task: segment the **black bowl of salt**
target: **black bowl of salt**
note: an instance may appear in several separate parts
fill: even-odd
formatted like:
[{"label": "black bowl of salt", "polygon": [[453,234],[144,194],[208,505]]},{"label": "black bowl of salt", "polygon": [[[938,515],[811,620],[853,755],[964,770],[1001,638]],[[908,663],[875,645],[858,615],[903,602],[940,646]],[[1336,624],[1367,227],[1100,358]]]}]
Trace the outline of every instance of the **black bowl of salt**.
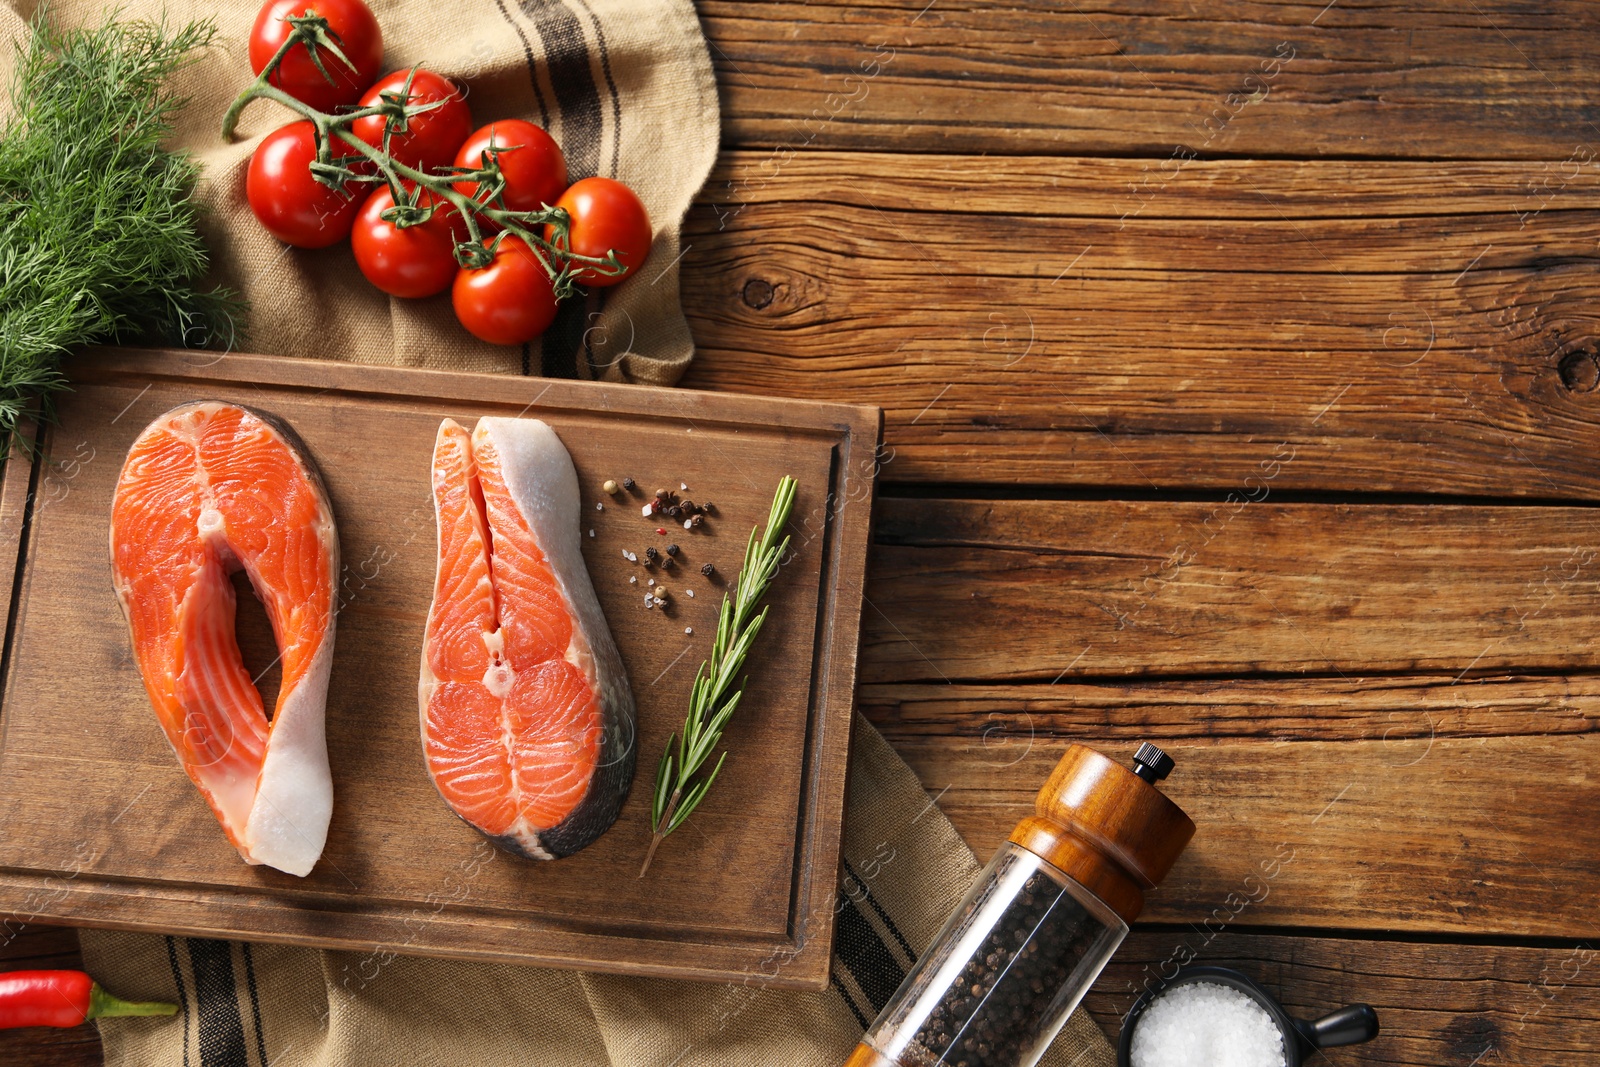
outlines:
[{"label": "black bowl of salt", "polygon": [[1277,1000],[1246,975],[1230,968],[1202,965],[1182,968],[1170,979],[1140,996],[1124,1019],[1118,1050],[1118,1067],[1296,1067],[1320,1049],[1360,1043],[1373,1039],[1379,1031],[1377,1014],[1368,1004],[1353,1004],[1309,1022],[1291,1018]]}]

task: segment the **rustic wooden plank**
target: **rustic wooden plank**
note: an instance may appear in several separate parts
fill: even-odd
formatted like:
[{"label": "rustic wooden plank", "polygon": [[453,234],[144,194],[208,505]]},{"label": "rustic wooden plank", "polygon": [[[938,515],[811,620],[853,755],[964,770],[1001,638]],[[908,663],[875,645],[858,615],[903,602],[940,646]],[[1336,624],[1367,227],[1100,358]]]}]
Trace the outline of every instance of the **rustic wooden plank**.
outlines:
[{"label": "rustic wooden plank", "polygon": [[1084,1002],[1115,1042],[1121,1016],[1148,980],[1171,973],[1183,959],[1234,967],[1252,976],[1281,999],[1292,1015],[1310,1019],[1352,1002],[1369,1002],[1379,1013],[1381,1033],[1371,1044],[1328,1053],[1325,1063],[1393,1065],[1397,1067],[1478,1067],[1485,1064],[1571,1064],[1592,1062],[1600,1046],[1600,958],[1592,940],[1569,947],[1515,947],[1275,936],[1188,929],[1181,931],[1134,931]]},{"label": "rustic wooden plank", "polygon": [[802,190],[824,206],[878,207],[886,211],[957,212],[1128,222],[1141,219],[1249,219],[1281,221],[1285,218],[1371,220],[1507,214],[1532,224],[1543,211],[1595,210],[1600,204],[1600,150],[1595,157],[1582,152],[1559,161],[1461,160],[1134,159],[1068,155],[1000,157],[945,153],[904,154],[846,151],[806,151],[775,165],[768,153],[734,148],[723,151],[698,200],[730,225],[745,208],[796,201]]},{"label": "rustic wooden plank", "polygon": [[726,143],[773,146],[776,158],[810,146],[1003,153],[1044,152],[1168,154],[1178,144],[1209,153],[1434,158],[1558,158],[1597,135],[1591,116],[1600,97],[1586,72],[1600,32],[1581,0],[1564,0],[1532,7],[1509,0],[1424,7],[1386,0],[1356,6],[1324,2],[1169,5],[1133,0],[1087,6],[1030,0],[999,6],[948,0],[752,4],[702,0],[699,9],[717,67]]},{"label": "rustic wooden plank", "polygon": [[[0,1062],[10,1067],[85,1067],[102,1062],[102,1051],[97,1029],[93,1024],[66,1030],[34,1028],[19,1030],[0,1030]],[[12,920],[0,919],[0,971],[44,969],[82,969],[76,931],[55,927],[25,924]]]},{"label": "rustic wooden plank", "polygon": [[[918,770],[925,785],[979,853],[989,853],[1023,811],[1067,740],[1127,756],[1140,740],[1153,740],[1177,755],[1180,770],[1164,785],[1200,825],[1194,841],[1169,882],[1149,897],[1150,917],[1199,924],[1265,860],[1291,855],[1271,900],[1238,917],[1237,923],[1488,933],[1554,933],[1575,938],[1593,935],[1579,896],[1594,891],[1596,876],[1580,851],[1594,824],[1582,806],[1593,803],[1600,757],[1595,736],[1600,681],[1592,677],[1511,677],[1461,680],[1440,674],[1432,677],[1273,679],[1001,686],[861,686],[859,705]],[[1536,787],[1518,784],[1545,760],[1554,779]],[[1506,880],[1508,874],[1539,891],[1525,906]]]},{"label": "rustic wooden plank", "polygon": [[1242,496],[1231,502],[880,500],[864,617],[862,681],[869,683],[1015,680],[1054,681],[1086,676],[1311,673],[1347,680],[1391,672],[1490,673],[1529,668],[1584,672],[1600,667],[1600,655],[1588,636],[1600,628],[1600,517],[1590,508],[1252,503]]},{"label": "rustic wooden plank", "polygon": [[979,741],[986,749],[1018,751],[1032,739],[1070,740],[1093,744],[1103,740],[1166,742],[1201,738],[1318,741],[1376,740],[1418,752],[1428,739],[1584,734],[1600,731],[1600,677],[1585,675],[1470,677],[1435,674],[1344,678],[1065,681],[1052,685],[879,684],[859,686],[856,706],[893,742],[918,736]]},{"label": "rustic wooden plank", "polygon": [[[1236,921],[1259,925],[1580,938],[1597,936],[1590,907],[1600,883],[1592,858],[1600,847],[1600,824],[1591,815],[1600,803],[1600,737],[1584,735],[1276,743],[1217,739],[1170,743],[1178,769],[1162,786],[1197,823],[1196,836],[1162,887],[1148,895],[1145,920],[1190,924]],[[1066,746],[1054,740],[999,746],[977,738],[900,738],[895,745],[974,850],[986,858],[1007,835]],[[1229,895],[1273,868],[1272,892],[1236,920]],[[1125,761],[1136,746],[1129,740],[1095,743],[1094,747]]]},{"label": "rustic wooden plank", "polygon": [[[1189,164],[1168,179],[1140,160],[1011,160],[807,153],[765,174],[760,156],[737,152],[726,158],[687,226],[683,295],[699,351],[686,383],[699,388],[875,402],[886,409],[885,480],[1230,490],[1276,464],[1274,488],[1593,499],[1600,495],[1600,337],[1592,310],[1600,290],[1592,237],[1600,209],[1600,156],[1581,165],[1231,161]],[[746,203],[718,202],[728,181],[741,182]]]}]

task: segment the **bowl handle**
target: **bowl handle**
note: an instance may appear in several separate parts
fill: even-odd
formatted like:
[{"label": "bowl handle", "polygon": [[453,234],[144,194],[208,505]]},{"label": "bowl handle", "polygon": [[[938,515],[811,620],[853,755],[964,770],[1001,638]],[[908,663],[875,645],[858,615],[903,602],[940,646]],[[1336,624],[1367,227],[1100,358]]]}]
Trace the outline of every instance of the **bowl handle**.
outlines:
[{"label": "bowl handle", "polygon": [[1337,1010],[1308,1023],[1301,1023],[1300,1028],[1307,1039],[1315,1048],[1320,1049],[1357,1044],[1371,1040],[1380,1032],[1377,1014],[1372,1007],[1364,1003],[1357,1003]]}]

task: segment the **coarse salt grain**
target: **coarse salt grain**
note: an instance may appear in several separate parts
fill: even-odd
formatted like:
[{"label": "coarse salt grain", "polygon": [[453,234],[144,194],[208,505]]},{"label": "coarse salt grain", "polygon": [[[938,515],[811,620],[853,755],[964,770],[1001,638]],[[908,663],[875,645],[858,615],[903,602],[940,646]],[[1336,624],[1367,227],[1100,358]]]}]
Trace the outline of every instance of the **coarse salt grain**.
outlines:
[{"label": "coarse salt grain", "polygon": [[1130,1051],[1130,1067],[1286,1067],[1282,1036],[1270,1015],[1248,994],[1213,982],[1196,982],[1177,986],[1156,997],[1137,1018]]}]

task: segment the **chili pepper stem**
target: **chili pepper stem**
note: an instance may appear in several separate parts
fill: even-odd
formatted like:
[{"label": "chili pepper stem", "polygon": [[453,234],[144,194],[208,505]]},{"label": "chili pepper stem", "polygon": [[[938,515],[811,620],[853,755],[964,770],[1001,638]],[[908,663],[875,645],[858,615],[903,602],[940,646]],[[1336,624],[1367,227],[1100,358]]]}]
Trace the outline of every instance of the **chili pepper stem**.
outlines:
[{"label": "chili pepper stem", "polygon": [[166,1016],[175,1014],[178,1010],[175,1004],[160,1002],[137,1002],[125,1001],[106,992],[99,984],[95,982],[91,989],[90,1007],[85,1015],[85,1020],[108,1017],[155,1016]]}]

